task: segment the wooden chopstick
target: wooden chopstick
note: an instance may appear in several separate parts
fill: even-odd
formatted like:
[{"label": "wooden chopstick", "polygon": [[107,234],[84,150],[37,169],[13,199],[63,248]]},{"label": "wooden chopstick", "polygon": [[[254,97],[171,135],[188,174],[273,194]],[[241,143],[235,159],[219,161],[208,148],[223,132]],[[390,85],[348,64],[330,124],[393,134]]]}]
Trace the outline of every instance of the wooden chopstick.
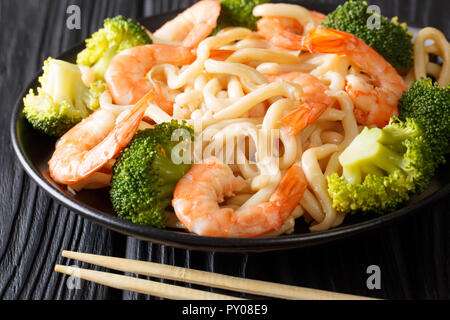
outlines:
[{"label": "wooden chopstick", "polygon": [[366,297],[307,288],[269,282],[257,280],[247,279],[209,272],[143,261],[134,260],[68,251],[63,251],[61,256],[116,270],[140,274],[155,277],[185,282],[245,293],[270,297],[285,299],[318,300],[357,300],[374,299]]},{"label": "wooden chopstick", "polygon": [[105,272],[69,266],[55,265],[54,271],[87,280],[118,289],[132,291],[174,300],[242,300],[241,298],[230,296],[189,288],[183,287],[147,280],[127,276]]}]

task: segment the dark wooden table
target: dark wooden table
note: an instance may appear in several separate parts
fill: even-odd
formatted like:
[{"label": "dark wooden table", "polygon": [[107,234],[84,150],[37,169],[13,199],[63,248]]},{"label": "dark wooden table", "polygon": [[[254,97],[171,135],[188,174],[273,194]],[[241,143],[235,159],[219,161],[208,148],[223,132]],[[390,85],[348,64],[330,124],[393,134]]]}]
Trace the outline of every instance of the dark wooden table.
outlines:
[{"label": "dark wooden table", "polygon": [[[60,254],[63,249],[152,261],[250,278],[389,299],[450,299],[450,235],[449,200],[445,199],[414,215],[371,233],[320,246],[280,252],[237,254],[183,250],[141,241],[106,229],[88,221],[55,202],[26,175],[16,158],[10,143],[9,128],[11,111],[22,89],[40,68],[43,60],[49,56],[55,56],[85,39],[101,25],[104,18],[118,14],[139,18],[189,6],[192,1],[100,1],[0,0],[0,150],[0,299],[149,299],[153,297],[111,289],[85,281],[81,282],[79,288],[69,288],[67,278],[52,271],[55,263],[76,264],[61,258]],[[434,25],[450,37],[449,4],[444,1],[390,1],[371,1],[379,5],[384,15],[398,15],[400,19],[416,26]],[[66,29],[67,7],[73,3],[81,7],[81,30]],[[369,275],[366,271],[369,265],[378,265],[381,271],[381,289],[368,290],[366,282]],[[315,3],[317,8],[325,12],[332,10],[340,0],[309,0],[300,2],[306,6]]]}]

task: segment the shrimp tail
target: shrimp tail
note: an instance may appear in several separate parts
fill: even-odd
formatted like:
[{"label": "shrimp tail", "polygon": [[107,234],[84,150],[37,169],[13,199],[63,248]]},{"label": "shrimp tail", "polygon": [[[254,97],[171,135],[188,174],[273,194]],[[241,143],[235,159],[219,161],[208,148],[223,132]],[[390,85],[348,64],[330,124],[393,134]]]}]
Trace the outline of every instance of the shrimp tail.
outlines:
[{"label": "shrimp tail", "polygon": [[309,102],[301,105],[295,110],[291,112],[282,118],[281,118],[280,122],[287,126],[287,133],[290,135],[295,135],[307,126],[317,120],[327,107],[326,104]]},{"label": "shrimp tail", "polygon": [[[307,187],[307,182],[306,177],[303,171],[301,166],[294,164],[284,175],[280,181],[275,191],[271,197],[269,201],[278,205],[280,205],[282,213],[287,213],[289,214],[293,211],[300,201]],[[282,217],[282,222],[283,224],[287,217]],[[290,201],[286,201],[287,198]]]},{"label": "shrimp tail", "polygon": [[136,103],[134,107],[130,111],[128,115],[119,122],[117,124],[113,131],[98,145],[94,148],[99,148],[99,150],[103,150],[104,159],[95,167],[90,170],[84,178],[92,174],[101,168],[109,161],[115,158],[118,154],[131,140],[134,136],[144,115],[147,106],[155,100],[154,92],[150,91]]},{"label": "shrimp tail", "polygon": [[151,103],[155,100],[155,94],[151,91],[141,98],[131,110],[129,115],[119,123],[113,132],[114,134],[114,145],[116,146],[115,151],[113,157],[125,146],[129,143],[134,136],[144,115],[146,108]]},{"label": "shrimp tail", "polygon": [[173,101],[167,99],[166,95],[163,91],[161,84],[153,80],[152,85],[156,95],[155,97],[155,101],[156,105],[162,109],[165,112],[171,116],[173,115]]},{"label": "shrimp tail", "polygon": [[229,58],[232,54],[236,52],[236,50],[220,49],[214,49],[210,50],[210,58],[219,61],[224,61]]},{"label": "shrimp tail", "polygon": [[312,53],[345,53],[349,51],[353,50],[357,47],[358,43],[358,38],[348,33],[332,29],[320,27],[317,27],[310,30],[307,35],[303,38],[301,46],[302,50],[306,50]]},{"label": "shrimp tail", "polygon": [[277,229],[281,227],[292,212],[299,203],[307,187],[307,180],[301,166],[294,164],[284,175],[280,181],[275,191],[269,200],[270,204],[279,209],[273,212],[278,212],[278,216],[273,217],[278,221],[274,222],[275,226],[273,229]]}]

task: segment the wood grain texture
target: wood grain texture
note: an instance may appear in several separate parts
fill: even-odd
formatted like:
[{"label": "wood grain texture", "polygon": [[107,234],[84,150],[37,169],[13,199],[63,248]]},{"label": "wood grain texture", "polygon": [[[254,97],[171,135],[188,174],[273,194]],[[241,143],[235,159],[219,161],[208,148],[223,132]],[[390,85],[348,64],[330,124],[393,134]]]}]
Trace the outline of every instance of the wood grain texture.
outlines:
[{"label": "wood grain texture", "polygon": [[[177,249],[150,243],[127,237],[99,226],[84,219],[55,202],[26,175],[16,159],[10,143],[9,126],[11,111],[23,88],[40,68],[43,60],[49,56],[56,56],[86,38],[101,25],[103,19],[120,13],[132,17],[142,17],[186,7],[194,2],[184,0],[174,1],[82,0],[76,1],[36,0],[1,0],[0,5],[0,94],[1,100],[0,131],[0,299],[159,299],[154,297],[111,289],[81,280],[80,289],[69,289],[67,285],[68,277],[52,272],[55,263],[71,265],[77,263],[60,258],[63,249],[151,261],[250,278],[380,298],[411,299],[450,299],[450,238],[449,199],[445,199],[408,218],[376,231],[326,245],[287,251],[253,254],[211,253]],[[379,0],[370,2],[380,5],[383,15],[398,15],[400,19],[417,26],[431,25],[440,28],[449,38],[450,24],[444,13],[449,11],[449,5],[443,1],[431,0],[386,1]],[[69,31],[65,26],[67,16],[66,9],[71,4],[79,5],[82,12],[82,30]],[[366,284],[366,268],[373,264],[381,267],[382,290],[368,290]],[[328,0],[306,0],[300,2],[307,7],[313,3],[326,13],[342,1]],[[91,267],[82,263],[81,267]],[[210,290],[221,294],[220,290]]]}]

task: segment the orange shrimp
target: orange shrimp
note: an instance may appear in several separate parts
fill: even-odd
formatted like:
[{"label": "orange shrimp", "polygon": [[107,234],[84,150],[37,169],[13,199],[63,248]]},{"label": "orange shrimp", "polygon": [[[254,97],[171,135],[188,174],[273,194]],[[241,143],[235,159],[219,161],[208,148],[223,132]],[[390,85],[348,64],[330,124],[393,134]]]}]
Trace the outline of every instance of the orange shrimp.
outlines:
[{"label": "orange shrimp", "polygon": [[258,32],[266,38],[271,44],[275,46],[291,50],[301,50],[301,41],[303,33],[303,27],[297,20],[292,18],[278,17],[264,17],[258,20],[257,25]]},{"label": "orange shrimp", "polygon": [[[302,46],[301,44],[305,30],[303,26],[296,19],[288,17],[265,16],[258,20],[257,25],[258,32],[268,40],[272,45],[290,50],[301,50]],[[319,25],[327,17],[318,11],[310,11],[311,14],[314,20],[314,25]]]},{"label": "orange shrimp", "polygon": [[257,236],[281,227],[298,204],[306,189],[307,183],[304,173],[300,166],[294,165],[286,172],[269,201],[235,211],[230,208],[220,208],[219,203],[223,202],[225,197],[233,196],[233,192],[243,189],[245,182],[242,178],[234,176],[232,170],[214,156],[195,165],[191,169],[176,185],[172,205],[178,218],[186,227],[190,231],[203,236],[247,238]]},{"label": "orange shrimp", "polygon": [[355,115],[358,122],[364,125],[375,125],[379,127],[383,127],[387,124],[392,116],[398,114],[398,102],[407,87],[403,79],[391,65],[379,54],[372,48],[355,36],[341,31],[319,27],[311,30],[302,41],[302,47],[313,53],[323,53],[344,54],[349,57],[351,61],[365,73],[372,78],[373,85],[359,77],[351,75],[346,77],[346,85],[345,90],[355,104]]},{"label": "orange shrimp", "polygon": [[[166,63],[177,65],[186,65],[191,63],[195,60],[195,56],[190,49],[185,47],[162,44],[149,44],[151,45],[138,46],[124,50],[114,57],[105,74],[105,78],[108,88],[115,103],[122,105],[129,105],[135,103],[150,90],[156,90],[146,76],[154,65]],[[158,95],[158,99],[162,99],[163,95]],[[168,102],[164,102],[163,105]]]},{"label": "orange shrimp", "polygon": [[347,75],[345,90],[355,105],[354,113],[358,123],[365,125],[375,125],[383,128],[389,121],[392,116],[398,113],[398,101],[407,87],[403,79],[389,63],[373,49],[358,38],[345,32],[319,27],[314,28],[305,36],[298,35],[277,25],[270,29],[269,19],[267,20],[260,31],[264,35],[276,45],[288,49],[304,50],[313,53],[345,54],[363,72],[373,79],[371,83],[356,75]]},{"label": "orange shrimp", "polygon": [[51,178],[57,183],[69,185],[77,183],[86,179],[106,165],[110,160],[114,159],[122,149],[128,145],[137,130],[145,111],[149,104],[154,101],[155,97],[154,92],[149,92],[134,106],[129,110],[125,116],[121,115],[119,121],[116,121],[118,114],[106,109],[99,109],[65,133],[58,141],[54,152],[48,164]]},{"label": "orange shrimp", "polygon": [[221,6],[219,1],[213,0],[203,0],[198,2],[178,15],[178,16],[164,24],[163,26],[153,33],[155,37],[162,40],[178,42],[187,47],[195,47],[203,40],[209,36],[217,25],[217,20],[221,11]]},{"label": "orange shrimp", "polygon": [[317,26],[321,24],[326,18],[327,16],[324,14],[320,12],[316,11],[310,11],[313,17],[315,25]]},{"label": "orange shrimp", "polygon": [[318,79],[314,76],[306,73],[296,72],[290,72],[278,75],[265,75],[271,81],[290,81],[299,84],[302,88],[303,92],[301,99],[302,104],[295,110],[283,117],[280,121],[288,127],[287,134],[294,135],[301,131],[305,127],[317,120],[320,116],[333,102],[333,98],[326,93],[327,87]]}]

